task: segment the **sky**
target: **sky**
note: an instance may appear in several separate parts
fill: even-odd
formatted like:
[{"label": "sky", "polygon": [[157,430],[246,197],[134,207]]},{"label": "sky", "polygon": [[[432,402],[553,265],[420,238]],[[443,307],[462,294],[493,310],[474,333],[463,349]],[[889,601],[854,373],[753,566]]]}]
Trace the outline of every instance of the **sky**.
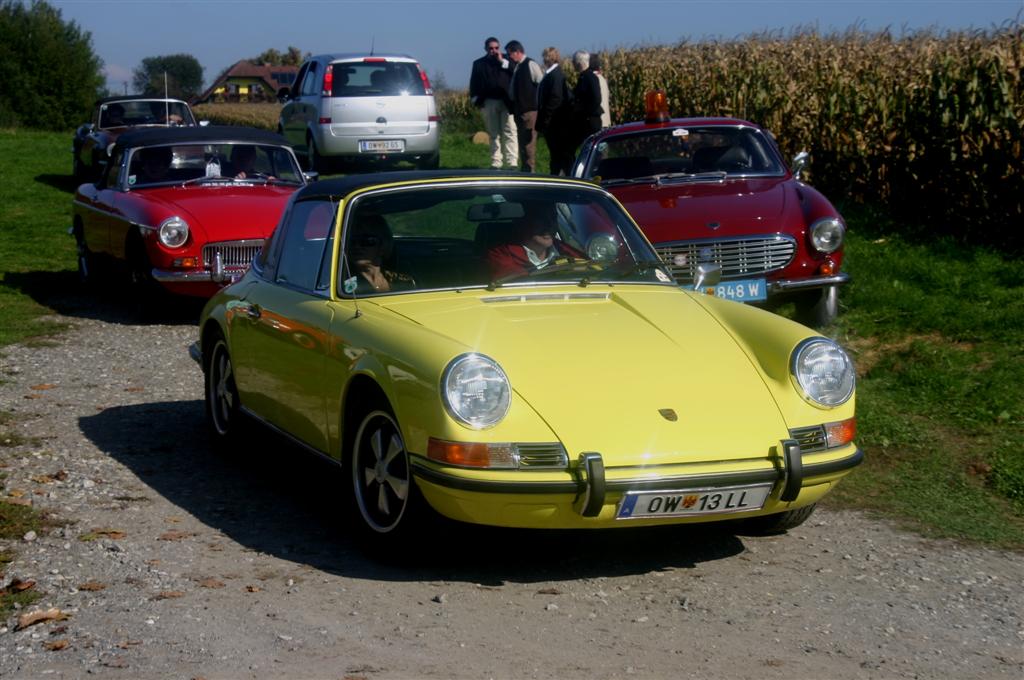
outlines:
[{"label": "sky", "polygon": [[726,40],[766,31],[789,33],[800,27],[830,33],[856,27],[869,31],[888,29],[894,34],[924,30],[989,29],[1024,19],[1024,0],[502,0],[374,0],[48,0],[69,20],[91,33],[93,49],[104,62],[109,89],[116,94],[131,88],[132,73],[146,57],[185,53],[195,56],[203,67],[206,86],[222,71],[240,59],[253,57],[272,47],[284,52],[289,45],[311,53],[376,51],[409,54],[419,61],[433,81],[441,76],[449,88],[467,88],[472,61],[483,54],[484,39],[495,35],[503,45],[513,38],[525,44],[527,55],[539,60],[542,48],[555,45],[565,57],[579,49],[595,51],[713,39]]}]

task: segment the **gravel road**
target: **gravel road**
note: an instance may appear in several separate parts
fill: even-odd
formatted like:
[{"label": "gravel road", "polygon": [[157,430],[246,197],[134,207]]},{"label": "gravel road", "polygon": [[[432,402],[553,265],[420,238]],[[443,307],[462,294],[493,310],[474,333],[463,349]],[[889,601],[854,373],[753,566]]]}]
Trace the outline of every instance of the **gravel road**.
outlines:
[{"label": "gravel road", "polygon": [[[386,564],[366,557],[344,532],[335,471],[268,436],[260,437],[263,453],[231,456],[211,449],[204,432],[201,374],[185,351],[195,337],[195,309],[177,310],[156,323],[143,322],[125,306],[85,295],[60,300],[56,309],[75,327],[50,346],[5,348],[0,363],[0,405],[14,437],[0,446],[2,494],[50,513],[55,525],[19,540],[0,542],[0,551],[17,551],[2,584],[33,581],[42,599],[0,622],[0,678],[115,678],[623,678],[1024,678],[1024,558],[1018,554],[923,539],[858,513],[819,511],[803,526],[781,537],[755,538],[682,528],[601,532],[525,532],[446,525],[425,551]],[[23,615],[48,610],[52,618],[18,629]]]}]

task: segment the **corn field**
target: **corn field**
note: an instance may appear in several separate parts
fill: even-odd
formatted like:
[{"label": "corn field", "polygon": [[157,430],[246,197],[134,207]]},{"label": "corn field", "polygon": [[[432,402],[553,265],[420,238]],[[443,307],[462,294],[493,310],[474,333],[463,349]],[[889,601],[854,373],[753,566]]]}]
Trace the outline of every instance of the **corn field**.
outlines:
[{"label": "corn field", "polygon": [[[687,43],[672,46],[620,49],[602,54],[603,71],[609,82],[613,123],[642,119],[645,91],[665,89],[673,116],[734,116],[771,129],[788,158],[804,148],[811,153],[812,182],[841,206],[852,202],[883,206],[933,233],[945,233],[971,241],[1020,245],[1024,224],[1024,173],[1022,166],[1024,29],[1019,22],[991,31],[943,33],[923,32],[897,38],[888,33],[849,32],[825,35],[803,30],[790,35],[760,34],[739,41]],[[460,116],[468,105],[465,93],[449,97],[441,113],[443,121]],[[571,79],[572,70],[568,62],[563,65]]]}]

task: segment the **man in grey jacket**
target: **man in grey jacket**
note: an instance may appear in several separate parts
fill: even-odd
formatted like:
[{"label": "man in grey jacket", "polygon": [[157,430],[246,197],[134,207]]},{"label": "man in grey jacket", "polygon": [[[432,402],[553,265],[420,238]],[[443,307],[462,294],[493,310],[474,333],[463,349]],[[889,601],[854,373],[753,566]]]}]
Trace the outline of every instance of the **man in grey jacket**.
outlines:
[{"label": "man in grey jacket", "polygon": [[519,41],[513,40],[506,44],[505,48],[509,59],[514,65],[509,91],[517,130],[519,157],[522,171],[531,173],[536,171],[536,147],[537,133],[535,126],[537,115],[537,88],[544,76],[544,69],[537,63],[525,55],[525,49]]}]

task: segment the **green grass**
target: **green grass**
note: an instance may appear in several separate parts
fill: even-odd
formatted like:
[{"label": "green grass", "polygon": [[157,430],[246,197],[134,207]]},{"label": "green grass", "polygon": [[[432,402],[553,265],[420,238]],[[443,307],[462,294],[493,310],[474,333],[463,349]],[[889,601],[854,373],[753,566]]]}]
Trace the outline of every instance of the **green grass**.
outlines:
[{"label": "green grass", "polygon": [[[1024,549],[1024,302],[1024,261],[992,251],[955,245],[949,242],[923,243],[875,234],[893,231],[883,215],[847,209],[850,232],[845,266],[855,279],[841,294],[843,311],[832,333],[852,350],[860,372],[858,391],[858,441],[867,458],[826,500],[827,505],[868,509],[905,523],[924,533]],[[43,319],[56,292],[75,284],[74,242],[67,234],[73,185],[70,179],[70,134],[0,130],[0,154],[7,160],[0,183],[0,305],[0,345],[36,340],[60,331],[64,324]],[[471,130],[443,130],[442,165],[448,168],[483,168],[489,166],[489,148],[471,143]],[[538,144],[538,167],[546,171],[549,157],[542,139]]]},{"label": "green grass", "polygon": [[68,325],[44,317],[50,312],[45,301],[63,287],[74,286],[76,262],[74,241],[66,232],[70,224],[70,209],[74,183],[71,177],[71,133],[58,133],[0,129],[0,149],[5,160],[0,175],[0,275],[0,346],[29,339],[44,338],[61,331]]},{"label": "green grass", "polygon": [[866,452],[866,463],[831,494],[828,503],[871,509],[903,519],[929,534],[1024,548],[1024,302],[1024,262],[989,250],[942,243],[920,244],[892,237],[874,238],[872,226],[880,217],[866,213],[848,215],[851,231],[846,253],[846,265],[854,280],[843,295],[844,311],[837,326],[838,338],[852,350],[858,366],[858,443]]}]

